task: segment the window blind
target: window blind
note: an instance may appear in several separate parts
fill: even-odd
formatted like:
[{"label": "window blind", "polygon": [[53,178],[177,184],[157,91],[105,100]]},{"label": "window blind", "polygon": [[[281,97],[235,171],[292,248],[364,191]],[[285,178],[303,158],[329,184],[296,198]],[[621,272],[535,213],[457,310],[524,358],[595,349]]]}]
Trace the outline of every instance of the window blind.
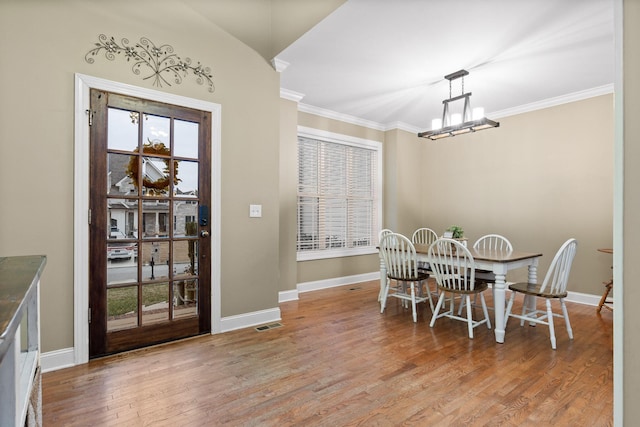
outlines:
[{"label": "window blind", "polygon": [[298,225],[297,252],[324,251],[340,252],[338,256],[346,255],[355,249],[375,246],[378,227],[379,192],[378,187],[378,149],[373,149],[300,136],[298,140]]}]

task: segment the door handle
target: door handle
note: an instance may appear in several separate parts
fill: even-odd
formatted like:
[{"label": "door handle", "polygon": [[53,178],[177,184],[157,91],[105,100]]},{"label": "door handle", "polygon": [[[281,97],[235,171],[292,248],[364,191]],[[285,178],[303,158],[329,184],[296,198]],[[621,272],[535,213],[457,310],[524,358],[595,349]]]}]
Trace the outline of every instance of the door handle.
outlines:
[{"label": "door handle", "polygon": [[200,233],[201,237],[209,237],[209,232],[205,230],[202,230]]}]

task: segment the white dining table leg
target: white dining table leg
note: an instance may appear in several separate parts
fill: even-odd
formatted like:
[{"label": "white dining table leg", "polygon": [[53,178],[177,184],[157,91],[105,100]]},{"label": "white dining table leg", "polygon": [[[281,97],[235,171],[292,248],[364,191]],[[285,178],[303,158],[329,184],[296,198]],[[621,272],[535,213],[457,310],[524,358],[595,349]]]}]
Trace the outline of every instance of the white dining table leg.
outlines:
[{"label": "white dining table leg", "polygon": [[505,329],[504,319],[505,311],[505,304],[506,270],[503,265],[497,264],[499,265],[494,265],[495,280],[494,285],[495,290],[494,295],[494,323],[496,342],[500,343],[504,343]]},{"label": "white dining table leg", "polygon": [[[533,263],[528,266],[528,283],[537,283],[537,273],[538,259],[536,258]],[[526,304],[529,312],[530,312],[536,309],[537,299],[535,296],[530,295],[526,295],[524,303]],[[529,325],[535,327],[536,323],[530,321]]]}]

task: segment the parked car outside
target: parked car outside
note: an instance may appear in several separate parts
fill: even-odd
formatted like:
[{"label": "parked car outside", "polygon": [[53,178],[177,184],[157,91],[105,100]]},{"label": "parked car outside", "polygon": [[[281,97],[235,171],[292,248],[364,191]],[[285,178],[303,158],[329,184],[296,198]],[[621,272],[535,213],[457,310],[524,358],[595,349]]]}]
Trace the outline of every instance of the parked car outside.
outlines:
[{"label": "parked car outside", "polygon": [[112,242],[107,244],[107,259],[111,261],[115,260],[126,259],[130,259],[133,257],[137,258],[137,245],[134,243],[128,243]]},{"label": "parked car outside", "polygon": [[[128,260],[132,258],[136,261],[138,254],[137,242],[107,242],[107,259],[111,261],[124,259]],[[109,240],[116,239],[116,240],[137,238],[137,232],[130,232],[131,236],[128,236],[124,233],[116,226],[110,227]]]}]

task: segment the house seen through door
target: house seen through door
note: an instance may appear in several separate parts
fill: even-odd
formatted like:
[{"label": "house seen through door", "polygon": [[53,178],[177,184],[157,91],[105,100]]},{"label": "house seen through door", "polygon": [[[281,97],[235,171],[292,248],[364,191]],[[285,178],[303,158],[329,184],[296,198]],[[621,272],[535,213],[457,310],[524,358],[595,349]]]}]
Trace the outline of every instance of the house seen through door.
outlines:
[{"label": "house seen through door", "polygon": [[89,301],[90,307],[89,356],[94,357],[209,332],[211,328],[210,296],[211,292],[210,265],[211,245],[209,235],[211,113],[203,111],[91,89],[90,164],[90,236]]}]

